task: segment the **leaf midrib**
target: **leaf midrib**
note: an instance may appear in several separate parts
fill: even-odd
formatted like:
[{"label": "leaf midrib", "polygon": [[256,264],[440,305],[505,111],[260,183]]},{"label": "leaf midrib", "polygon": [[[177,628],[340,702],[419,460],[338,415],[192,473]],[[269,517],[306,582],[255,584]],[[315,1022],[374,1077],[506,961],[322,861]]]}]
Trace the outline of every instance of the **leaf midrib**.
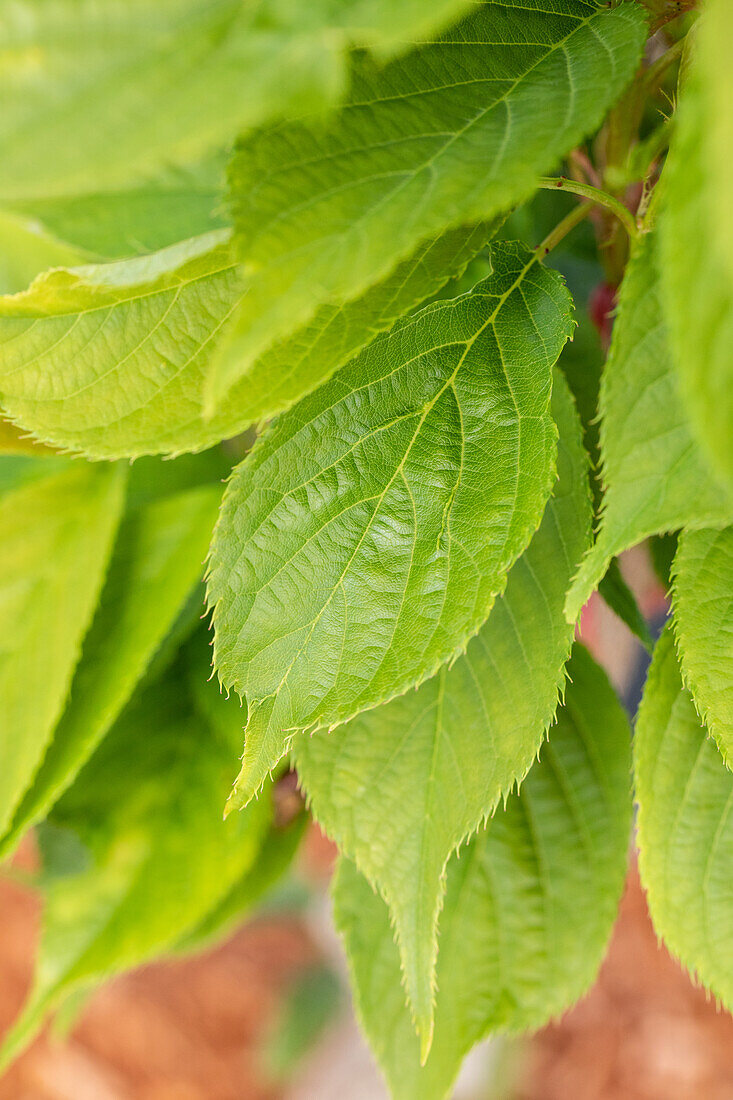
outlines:
[{"label": "leaf midrib", "polygon": [[[578,19],[578,23],[564,38],[549,46],[545,53],[520,75],[501,96],[476,114],[458,130],[451,133],[447,141],[429,158],[424,161],[416,168],[409,170],[400,170],[399,174],[404,177],[400,183],[356,218],[350,221],[348,232],[372,217],[382,206],[391,201],[414,179],[421,173],[429,169],[459,140],[492,111],[500,106],[506,107],[508,98],[534,71],[558,50],[564,51],[569,41],[602,13],[602,9],[597,8],[588,15]],[[336,190],[344,191],[353,186],[362,186],[368,179],[361,178],[321,193],[280,213],[268,221],[262,232],[250,239],[249,248],[253,248],[265,233],[269,234],[278,224],[330,198]],[[352,150],[340,150],[333,154],[318,158],[317,163],[352,154]],[[419,92],[414,95],[431,95],[443,90],[439,87]],[[288,172],[300,168],[300,161],[288,166]],[[522,41],[506,45],[521,46]],[[352,105],[348,104],[342,109],[347,112]],[[400,101],[405,97],[395,96],[395,101]],[[407,138],[401,140],[413,140],[414,134]],[[306,166],[310,161],[305,161],[302,166]],[[261,188],[267,183],[264,179]]]},{"label": "leaf midrib", "polygon": [[[306,625],[308,633],[301,647],[297,652],[278,686],[261,699],[266,700],[277,697],[286,682],[295,663],[302,655],[316,627],[332,600],[337,589],[344,579],[369,532],[387,493],[396,479],[402,472],[415,442],[428,416],[443,393],[451,386],[478,338],[489,326],[493,325],[500,310],[534,264],[538,262],[536,254],[532,256],[516,275],[511,285],[497,298],[494,310],[472,336],[467,339],[465,348],[451,374],[431,400],[427,403],[403,457],[378,498],[373,512],[357,545],[315,619]],[[500,356],[505,378],[515,409],[518,428],[521,437],[521,419],[516,398],[502,356]],[[254,599],[236,638],[240,640],[254,609]],[[515,480],[514,503],[512,509],[512,518],[516,509],[517,489],[519,478],[518,471]],[[333,520],[329,520],[311,536],[309,540],[318,536]],[[246,552],[242,549],[235,564],[231,566],[230,571],[234,569]],[[234,685],[234,680],[223,675],[223,682],[229,686]],[[292,558],[281,565],[281,570],[291,563]],[[296,553],[303,551],[301,546]]]}]

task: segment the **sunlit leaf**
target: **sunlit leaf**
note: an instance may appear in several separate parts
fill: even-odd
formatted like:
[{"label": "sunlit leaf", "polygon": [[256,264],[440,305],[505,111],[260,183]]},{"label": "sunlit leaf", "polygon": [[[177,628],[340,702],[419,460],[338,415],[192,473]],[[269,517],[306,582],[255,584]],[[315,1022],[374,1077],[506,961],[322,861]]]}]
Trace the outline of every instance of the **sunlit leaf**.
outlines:
[{"label": "sunlit leaf", "polygon": [[458,655],[485,620],[511,566],[538,525],[554,479],[556,432],[549,409],[552,367],[571,331],[570,300],[559,276],[541,267],[534,254],[513,242],[492,249],[493,274],[464,296],[432,305],[400,322],[311,396],[274,422],[230,479],[213,539],[208,589],[215,630],[214,663],[223,684],[247,699],[248,713],[243,766],[231,804],[246,803],[285,752],[293,732],[337,725],[431,676],[447,660]]},{"label": "sunlit leaf", "polygon": [[673,567],[674,582],[673,593],[675,631],[684,679],[691,692],[698,711],[708,730],[715,740],[728,766],[733,768],[733,527],[720,530],[687,531],[681,535]]},{"label": "sunlit leaf", "polygon": [[98,459],[199,450],[240,432],[254,421],[285,408],[323,381],[396,318],[436,292],[482,248],[490,231],[488,227],[460,228],[422,246],[381,283],[346,307],[324,306],[309,324],[263,357],[232,391],[224,411],[207,420],[202,411],[204,377],[213,351],[242,291],[226,231],[210,233],[133,260],[52,271],[38,278],[25,293],[0,299],[0,403],[11,417],[42,439]]},{"label": "sunlit leaf", "polygon": [[640,871],[655,929],[668,948],[729,1010],[733,1008],[733,882],[730,871],[733,854],[733,777],[701,722],[688,691],[684,689],[674,648],[672,632],[669,627],[658,642],[639,713],[634,740],[634,755]]},{"label": "sunlit leaf", "polygon": [[709,0],[695,40],[692,62],[686,71],[665,180],[665,208],[661,222],[663,250],[662,278],[666,296],[668,320],[684,398],[700,445],[730,487],[733,483],[733,218],[730,199],[733,166],[733,71],[728,50],[733,39],[733,7],[728,0]]},{"label": "sunlit leaf", "polygon": [[571,659],[565,706],[561,707],[547,744],[520,789],[448,866],[445,903],[440,922],[434,1043],[423,1069],[420,1065],[419,1046],[405,1003],[398,956],[386,905],[349,861],[341,861],[334,888],[335,919],[345,941],[354,986],[357,1013],[396,1100],[439,1100],[448,1095],[464,1054],[481,1039],[496,1031],[519,1032],[539,1027],[573,1003],[593,982],[610,933],[624,881],[631,817],[629,728],[606,677],[583,650],[578,650]]},{"label": "sunlit leaf", "polygon": [[468,0],[442,0],[428,5],[412,0],[350,0],[336,5],[330,0],[261,0],[244,4],[241,0],[70,0],[12,0],[0,14],[3,63],[0,73],[0,200],[56,197],[109,190],[170,162],[187,163],[233,139],[239,131],[290,112],[325,108],[342,94],[348,80],[348,49],[362,44],[390,54],[409,47],[409,38],[443,27],[465,10]]},{"label": "sunlit leaf", "polygon": [[103,582],[123,502],[125,475],[121,468],[75,465],[46,477],[39,477],[0,496],[0,775],[0,832],[6,829],[19,802],[41,762],[65,702],[85,633],[91,620]]},{"label": "sunlit leaf", "polygon": [[266,348],[301,327],[324,303],[339,304],[357,297],[383,278],[421,243],[454,226],[493,217],[532,192],[536,179],[596,126],[631,77],[640,59],[646,25],[641,9],[630,3],[609,8],[592,0],[567,0],[548,9],[544,0],[503,0],[474,4],[468,17],[444,35],[380,69],[366,56],[357,59],[347,105],[325,125],[322,119],[299,121],[256,132],[240,142],[231,171],[231,193],[239,251],[248,285],[234,325],[213,364],[208,386],[208,408],[213,409]]},{"label": "sunlit leaf", "polygon": [[536,536],[510,571],[505,593],[497,601],[485,625],[460,658],[418,689],[361,715],[340,730],[296,737],[293,748],[295,765],[317,820],[388,901],[398,940],[408,997],[425,1042],[429,1041],[432,1025],[438,915],[445,887],[445,867],[451,853],[485,820],[530,768],[554,714],[574,631],[563,618],[564,595],[590,538],[590,502],[587,460],[580,443],[580,426],[564,380],[555,373],[552,410],[559,429],[558,479]]},{"label": "sunlit leaf", "polygon": [[658,244],[654,234],[648,234],[633,256],[621,288],[609,361],[604,372],[600,399],[602,476],[606,491],[599,532],[594,546],[587,555],[568,596],[566,612],[574,622],[586,600],[602,578],[613,556],[653,534],[673,531],[683,526],[704,527],[733,521],[733,497],[715,479],[692,435],[685,406],[679,392],[662,308],[658,264]]}]

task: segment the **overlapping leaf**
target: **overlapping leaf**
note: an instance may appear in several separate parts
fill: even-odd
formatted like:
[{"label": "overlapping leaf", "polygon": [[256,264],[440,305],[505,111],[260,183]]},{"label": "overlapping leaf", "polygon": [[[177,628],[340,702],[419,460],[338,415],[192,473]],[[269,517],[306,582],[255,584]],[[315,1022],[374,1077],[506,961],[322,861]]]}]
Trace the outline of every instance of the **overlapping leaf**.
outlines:
[{"label": "overlapping leaf", "polygon": [[[169,166],[152,177],[118,190],[15,202],[1,216],[0,227],[13,220],[26,227],[27,234],[36,233],[57,242],[57,257],[33,270],[28,278],[11,289],[23,290],[38,272],[51,267],[98,261],[121,259],[162,249],[183,240],[225,227],[228,223],[224,210],[225,157],[219,153],[196,165],[174,168]],[[69,253],[73,250],[78,253],[75,259]],[[68,255],[60,254],[63,247]]]},{"label": "overlapping leaf", "polygon": [[233,0],[109,0],[101,5],[97,0],[16,0],[4,7],[0,23],[4,59],[0,79],[3,116],[0,122],[0,200],[42,198],[108,190],[163,164],[195,160],[200,154],[231,140],[238,132],[284,113],[325,107],[342,93],[347,80],[347,55],[351,45],[368,45],[389,53],[409,47],[405,39],[444,26],[466,8],[467,0],[442,0],[428,6],[413,0],[354,0],[336,5],[327,0],[303,4],[294,0],[260,0],[251,4]]},{"label": "overlapping leaf", "polygon": [[574,622],[587,598],[602,578],[613,556],[653,534],[674,530],[686,525],[699,528],[733,521],[733,497],[715,479],[694,439],[679,392],[662,309],[658,265],[658,244],[654,234],[648,234],[632,259],[621,288],[609,362],[604,372],[601,393],[601,451],[606,492],[599,534],[580,570],[567,599],[566,612]]},{"label": "overlapping leaf", "polygon": [[[28,1043],[48,1013],[72,993],[177,945],[181,938],[198,927],[254,862],[270,820],[269,798],[264,797],[242,814],[222,824],[221,807],[241,722],[238,704],[220,697],[214,684],[208,687],[214,698],[209,705],[223,708],[227,713],[215,723],[203,716],[186,684],[185,654],[163,678],[135,697],[98,750],[53,811],[52,823],[75,833],[90,852],[85,865],[47,884],[43,934],[34,988],[22,1016],[6,1040],[1,1056],[4,1064]],[[194,666],[197,682],[206,664],[196,655]]]},{"label": "overlapping leaf", "polygon": [[0,293],[4,295],[22,291],[40,273],[54,267],[85,263],[86,257],[82,251],[57,237],[37,220],[10,211],[0,210]]},{"label": "overlapping leaf", "polygon": [[684,396],[699,443],[730,487],[733,480],[733,226],[730,198],[730,182],[733,171],[733,78],[728,49],[733,38],[733,8],[727,0],[709,0],[696,37],[693,61],[686,73],[666,175],[666,206],[661,224],[664,262],[662,268],[670,330]]},{"label": "overlapping leaf", "polygon": [[437,924],[448,857],[524,776],[535,757],[554,713],[573,634],[563,615],[565,593],[590,538],[590,503],[587,460],[580,442],[580,424],[563,377],[555,373],[552,408],[559,430],[558,480],[537,534],[510,572],[507,587],[483,628],[452,667],[446,667],[421,687],[360,716],[336,732],[297,736],[292,754],[315,817],[388,901],[395,928],[411,1006],[427,1047],[432,1029]]},{"label": "overlapping leaf", "polygon": [[246,698],[248,707],[244,760],[232,804],[247,802],[286,750],[290,736],[298,730],[334,726],[430,677],[444,661],[459,654],[484,621],[514,559],[521,553],[538,524],[553,482],[556,434],[549,410],[552,367],[571,330],[570,300],[558,274],[543,269],[533,253],[513,242],[492,249],[494,273],[463,296],[426,307],[378,339],[319,390],[272,424],[229,482],[213,541],[208,588],[215,630],[215,665],[222,683]]},{"label": "overlapping leaf", "polygon": [[309,820],[306,812],[301,812],[290,822],[284,825],[273,821],[253,862],[210,912],[176,944],[175,951],[186,954],[202,950],[232,933],[267,896],[290,867]]},{"label": "overlapping leaf", "polygon": [[[591,482],[595,511],[597,515],[601,512],[603,499],[600,478],[600,457],[598,419],[598,406],[604,361],[599,338],[586,311],[585,315],[580,313],[578,327],[572,341],[564,349],[559,365],[567,378],[577,404],[583,426],[584,442],[591,461]],[[613,558],[599,584],[599,593],[607,605],[636,636],[649,651],[652,647],[652,641],[648,626],[633,594],[626,583],[617,560]],[[598,271],[595,278],[601,277]]]},{"label": "overlapping leaf", "polygon": [[200,578],[221,494],[218,486],[190,490],[145,505],[131,512],[122,523],[93,622],[84,640],[82,655],[71,686],[69,699],[42,764],[0,842],[0,858],[15,845],[29,825],[44,816],[52,804],[69,785],[114,722],[179,613],[196,581]]},{"label": "overlapping leaf", "polygon": [[715,740],[728,766],[733,769],[733,527],[720,530],[687,531],[681,535],[674,563],[674,604],[675,632],[684,679],[691,692],[698,711],[708,730]]},{"label": "overlapping leaf", "polygon": [[344,308],[322,307],[310,324],[265,355],[232,392],[224,410],[209,421],[202,416],[203,383],[211,354],[242,292],[225,231],[211,233],[133,260],[51,272],[38,278],[25,293],[0,299],[0,402],[8,414],[40,438],[99,459],[198,450],[238,432],[256,419],[284,409],[323,381],[396,318],[436,292],[482,248],[490,231],[486,226],[452,230],[437,241],[425,243],[380,284]]},{"label": "overlapping leaf", "polygon": [[447,1095],[465,1053],[490,1032],[535,1029],[577,999],[593,980],[613,923],[625,873],[631,813],[629,729],[606,677],[581,649],[571,659],[565,705],[559,709],[556,726],[521,788],[449,865],[445,905],[440,924],[435,1034],[432,1048],[423,1069],[400,978],[399,958],[385,904],[349,862],[342,860],[334,887],[335,920],[344,938],[355,988],[357,1012],[396,1100],[440,1100]]},{"label": "overlapping leaf", "polygon": [[657,645],[637,722],[634,745],[640,871],[655,929],[672,953],[729,1008],[733,1010],[733,882],[730,871],[733,854],[733,778],[700,720],[688,691],[683,687],[671,630],[668,626]]},{"label": "overlapping leaf", "polygon": [[7,457],[28,456],[44,457],[55,454],[51,449],[36,441],[26,432],[4,418],[0,417],[0,458],[4,461]]},{"label": "overlapping leaf", "polygon": [[324,127],[322,120],[297,122],[258,132],[240,143],[231,171],[231,188],[239,250],[249,285],[235,324],[214,361],[208,385],[208,406],[212,410],[266,348],[308,321],[323,303],[341,304],[362,294],[423,242],[454,226],[495,216],[531,192],[536,179],[598,124],[637,68],[646,32],[643,14],[633,3],[609,9],[593,0],[566,0],[548,5],[542,0],[474,4],[470,16],[443,36],[379,70],[367,57],[357,64],[347,105]]},{"label": "overlapping leaf", "polygon": [[0,720],[0,831],[4,831],[40,764],[65,701],[84,636],[96,606],[123,503],[125,472],[117,467],[73,466],[47,477],[37,477],[0,497],[0,695],[2,716]]},{"label": "overlapping leaf", "polygon": [[148,256],[104,265],[55,270],[38,278],[25,293],[0,299],[0,401],[8,414],[43,439],[99,458],[201,448],[230,433],[236,422],[231,415],[207,426],[201,420],[200,390],[208,351],[235,304],[239,289],[225,231],[186,241]]}]

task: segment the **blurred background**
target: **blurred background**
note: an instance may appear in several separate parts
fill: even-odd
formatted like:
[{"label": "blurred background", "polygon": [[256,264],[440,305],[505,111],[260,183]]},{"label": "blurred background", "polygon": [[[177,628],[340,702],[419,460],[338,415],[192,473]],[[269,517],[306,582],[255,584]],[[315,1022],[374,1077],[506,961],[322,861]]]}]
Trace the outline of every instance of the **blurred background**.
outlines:
[{"label": "blurred background", "polygon": [[[0,1100],[383,1100],[387,1093],[352,1016],[340,948],[330,921],[328,886],[333,857],[330,843],[312,826],[295,865],[250,921],[225,945],[201,956],[152,965],[110,983],[47,1031],[0,1081]],[[629,874],[616,928],[595,986],[572,1011],[531,1038],[490,1040],[469,1056],[455,1090],[455,1100],[730,1100],[733,1096],[733,1020],[700,990],[658,944],[650,923],[632,852]],[[0,881],[0,1031],[10,1025],[28,989],[39,924],[39,908],[33,893],[22,884],[24,871],[34,867],[35,853],[28,846]],[[586,608],[582,623],[583,639],[605,665],[632,716],[635,711],[646,674],[647,653],[597,595]],[[621,568],[652,630],[657,634],[666,615],[665,588],[653,569],[645,547],[626,554]],[[282,798],[298,798],[293,786],[284,786]]]}]

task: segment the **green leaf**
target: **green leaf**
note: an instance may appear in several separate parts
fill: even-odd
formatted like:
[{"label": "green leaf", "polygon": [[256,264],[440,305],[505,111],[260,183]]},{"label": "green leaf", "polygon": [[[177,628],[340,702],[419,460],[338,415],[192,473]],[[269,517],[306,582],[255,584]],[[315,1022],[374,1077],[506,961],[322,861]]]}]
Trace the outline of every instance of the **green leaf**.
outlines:
[{"label": "green leaf", "polygon": [[733,777],[699,719],[688,691],[683,688],[671,630],[668,626],[657,645],[637,721],[634,745],[640,871],[655,929],[670,950],[729,1010],[733,1008],[733,881],[730,870],[733,859]]},{"label": "green leaf", "polygon": [[272,824],[252,864],[228,892],[194,929],[189,930],[176,946],[176,951],[185,954],[206,949],[235,931],[242,923],[267,896],[288,870],[295,856],[309,820],[303,811],[285,826]]},{"label": "green leaf", "polygon": [[730,44],[733,39],[733,8],[728,0],[709,0],[696,37],[693,61],[686,73],[666,173],[665,207],[660,225],[663,245],[663,279],[670,330],[684,397],[699,443],[729,487],[733,482],[733,249],[733,217],[730,200],[730,182],[733,171],[733,78],[730,61]]},{"label": "green leaf", "polygon": [[600,528],[596,542],[587,555],[567,599],[566,614],[574,622],[588,597],[601,581],[613,556],[651,535],[685,526],[702,527],[729,522],[733,517],[733,497],[717,483],[693,439],[679,391],[669,349],[667,328],[662,314],[656,236],[648,234],[631,259],[621,289],[609,360],[604,372],[600,397],[603,480],[606,490]]},{"label": "green leaf", "polygon": [[322,119],[297,121],[258,132],[240,142],[229,176],[239,251],[248,285],[234,324],[213,363],[207,386],[207,408],[213,409],[264,350],[305,324],[324,303],[339,304],[360,296],[425,241],[454,226],[492,218],[531,193],[538,176],[596,127],[635,71],[647,31],[643,12],[631,3],[610,10],[593,0],[570,0],[549,6],[542,0],[503,0],[497,3],[476,3],[467,19],[445,35],[381,69],[367,57],[357,58],[348,103],[326,126]]},{"label": "green leaf", "polygon": [[[0,229],[12,219],[26,219],[26,224],[63,243],[67,256],[37,266],[15,289],[24,289],[39,271],[54,266],[68,266],[93,260],[114,260],[159,250],[185,239],[225,227],[228,223],[224,213],[225,158],[218,154],[197,165],[166,169],[153,177],[120,190],[12,203],[12,210],[0,214]],[[73,248],[78,252],[75,258],[68,256]]]},{"label": "green leaf", "polygon": [[445,26],[465,8],[469,0],[442,0],[429,6],[414,0],[353,0],[337,5],[328,0],[303,4],[294,0],[268,0],[243,4],[241,0],[110,0],[102,5],[93,0],[18,0],[4,9],[1,24],[4,58],[0,81],[0,199],[48,198],[113,189],[164,164],[189,162],[231,140],[241,130],[284,114],[322,108],[341,95],[346,83],[349,47],[363,45],[390,52],[408,47],[404,39]]},{"label": "green leaf", "polygon": [[154,502],[164,497],[179,494],[195,488],[216,486],[220,497],[223,492],[223,485],[230,473],[235,459],[224,446],[219,446],[194,454],[183,454],[174,460],[150,456],[143,457],[131,464],[128,480],[127,503],[129,509]]},{"label": "green leaf", "polygon": [[37,278],[26,292],[0,299],[0,402],[8,415],[39,437],[54,444],[102,458],[203,448],[237,430],[232,414],[204,424],[201,417],[200,391],[210,346],[235,305],[239,286],[226,232],[216,232],[178,244],[151,255],[109,264],[51,271]]},{"label": "green leaf", "polygon": [[[580,312],[578,328],[560,358],[559,366],[567,379],[578,407],[583,427],[584,444],[591,459],[591,482],[595,514],[601,513],[602,505],[602,490],[599,473],[600,459],[598,421],[598,404],[604,363],[599,337],[592,324],[587,309]],[[614,557],[599,585],[599,592],[607,604],[650,652],[652,647],[652,640],[647,623],[637,604],[636,599],[623,578],[618,561]],[[597,283],[600,273],[593,271]],[[540,191],[541,195],[554,194]],[[572,257],[578,263],[580,258]]]},{"label": "green leaf", "polygon": [[625,876],[631,816],[629,727],[605,675],[579,647],[571,660],[565,705],[561,707],[549,740],[520,789],[469,844],[449,862],[445,903],[440,924],[435,1033],[432,1048],[423,1068],[400,981],[399,960],[386,905],[350,863],[342,859],[334,886],[335,920],[344,937],[353,980],[358,1015],[396,1100],[439,1100],[447,1095],[465,1053],[485,1036],[496,1031],[514,1032],[537,1028],[572,1004],[593,981],[612,927]]},{"label": "green leaf", "polygon": [[682,533],[673,567],[673,598],[675,633],[683,675],[701,718],[717,744],[728,766],[733,769],[733,527],[720,530],[687,531]]},{"label": "green leaf", "polygon": [[343,365],[366,346],[373,338],[426,299],[445,296],[446,283],[461,277],[467,264],[486,244],[498,224],[498,218],[494,223],[459,227],[420,244],[412,255],[377,284],[369,287],[362,296],[345,304],[324,304],[317,311],[310,322],[252,362],[229,393],[225,406],[235,406],[248,423],[285,410],[327,380]]},{"label": "green leaf", "polygon": [[552,367],[571,330],[570,300],[558,274],[542,269],[534,255],[517,243],[497,245],[492,252],[494,273],[466,295],[430,306],[398,323],[312,395],[273,423],[230,479],[212,544],[208,590],[215,630],[214,663],[223,684],[247,699],[248,713],[243,764],[232,798],[233,806],[246,803],[286,751],[293,732],[334,726],[430,677],[446,661],[457,656],[485,620],[510,568],[538,524],[553,482],[556,433],[549,411]]},{"label": "green leaf", "polygon": [[678,544],[678,536],[677,531],[667,534],[652,536],[649,541],[649,548],[652,565],[659,581],[668,591],[671,587],[672,567]]},{"label": "green leaf", "polygon": [[635,598],[624,579],[619,566],[618,560],[615,558],[610,561],[607,571],[599,584],[598,590],[605,603],[632,632],[650,653],[653,647],[653,642],[648,625],[638,606]]},{"label": "green leaf", "polygon": [[53,451],[47,448],[42,444],[34,440],[24,431],[0,416],[0,458],[7,456],[26,456],[33,455],[41,458],[54,455]]},{"label": "green leaf", "polygon": [[558,480],[538,532],[510,572],[506,590],[464,655],[419,688],[360,716],[336,733],[296,737],[293,747],[294,760],[315,817],[388,902],[400,950],[407,994],[426,1046],[432,1030],[438,916],[445,887],[445,868],[449,857],[524,776],[538,752],[554,714],[574,633],[563,617],[564,595],[590,538],[590,503],[587,460],[580,442],[580,424],[563,377],[555,373],[552,410],[559,427]]},{"label": "green leaf", "polygon": [[13,453],[9,452],[0,455],[0,495],[55,473],[70,469],[72,464],[69,459],[51,454],[46,456],[41,449],[40,453],[34,452]]},{"label": "green leaf", "polygon": [[210,233],[138,259],[52,272],[38,278],[25,293],[0,299],[0,401],[8,414],[40,438],[98,459],[203,449],[288,406],[324,380],[394,320],[437,291],[483,247],[491,229],[485,226],[459,228],[423,245],[380,284],[346,307],[324,306],[307,326],[263,357],[232,391],[226,410],[207,421],[202,416],[203,381],[213,349],[242,292],[226,233]]},{"label": "green leaf", "polygon": [[22,290],[40,273],[50,268],[83,263],[87,259],[81,250],[60,239],[35,219],[12,212],[0,209],[0,294],[13,294]]},{"label": "green leaf", "polygon": [[203,566],[220,499],[219,487],[207,487],[176,494],[133,510],[122,523],[96,613],[83,645],[82,655],[71,685],[70,697],[41,766],[14,815],[13,821],[0,839],[0,859],[16,845],[29,825],[42,818],[72,781],[117,718],[203,572]]},{"label": "green leaf", "polygon": [[0,497],[0,697],[2,701],[2,732],[0,736],[0,831],[5,831],[18,804],[40,764],[65,702],[83,640],[98,600],[123,503],[125,476],[123,468],[75,465],[61,472],[30,482]]},{"label": "green leaf", "polygon": [[[4,1065],[32,1039],[47,1013],[76,991],[170,949],[205,917],[255,860],[269,824],[270,806],[267,796],[225,824],[221,819],[221,806],[228,783],[228,771],[240,727],[239,706],[220,697],[214,684],[208,688],[227,715],[216,725],[204,718],[187,686],[186,653],[160,682],[137,694],[75,782],[53,809],[52,823],[75,831],[92,855],[90,867],[50,882],[46,891],[42,941],[34,987],[21,1017],[7,1038],[0,1057]],[[195,640],[193,670],[198,680],[203,664],[196,650],[207,643],[204,635]]]},{"label": "green leaf", "polygon": [[[558,363],[566,378],[578,408],[583,428],[583,441],[591,460],[592,484],[595,511],[599,508],[601,500],[601,488],[599,484],[598,469],[600,462],[598,416],[598,405],[604,358],[599,338],[587,314],[587,309],[581,310],[576,298],[576,307],[578,311],[578,326],[573,336],[573,341],[566,346]],[[552,253],[548,258],[548,263],[555,257]]]},{"label": "green leaf", "polygon": [[314,1052],[325,1033],[343,1011],[343,989],[339,977],[329,965],[321,963],[309,967],[296,976],[285,992],[275,1023],[265,1041],[262,1060],[268,1080],[286,1087],[308,1055]]}]

